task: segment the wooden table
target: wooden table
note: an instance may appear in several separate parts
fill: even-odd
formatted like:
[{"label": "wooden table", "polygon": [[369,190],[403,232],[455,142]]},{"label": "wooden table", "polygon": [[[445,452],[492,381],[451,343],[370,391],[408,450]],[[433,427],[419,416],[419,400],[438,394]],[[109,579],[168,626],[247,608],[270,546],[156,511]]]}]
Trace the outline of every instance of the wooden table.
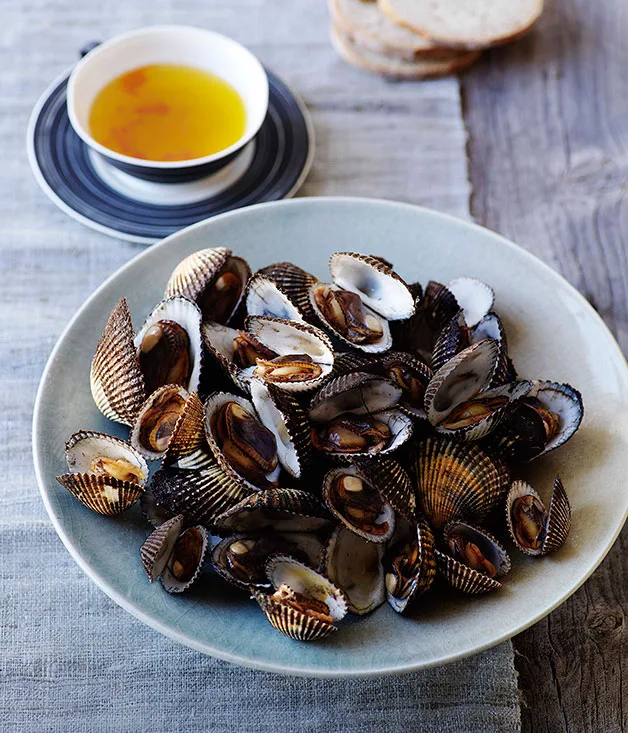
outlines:
[{"label": "wooden table", "polygon": [[[615,334],[625,354],[628,349],[628,117],[626,103],[628,92],[627,54],[628,5],[620,0],[592,3],[585,0],[550,0],[536,31],[513,46],[488,53],[461,80],[465,120],[469,134],[468,156],[472,187],[471,212],[475,220],[515,240],[561,272],[591,302]],[[596,731],[608,733],[628,729],[628,631],[625,617],[628,612],[628,528],[624,531],[594,576],[560,608],[514,640],[522,703],[523,730],[538,732]],[[617,486],[618,493],[627,491],[625,486]]]}]

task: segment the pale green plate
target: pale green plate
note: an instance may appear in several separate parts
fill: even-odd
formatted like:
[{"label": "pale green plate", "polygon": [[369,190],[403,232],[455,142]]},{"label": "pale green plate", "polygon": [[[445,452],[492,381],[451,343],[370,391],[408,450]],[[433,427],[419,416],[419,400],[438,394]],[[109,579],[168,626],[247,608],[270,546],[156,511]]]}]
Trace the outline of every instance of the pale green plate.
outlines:
[{"label": "pale green plate", "polygon": [[[77,313],[57,343],[42,378],[36,404],[33,431],[34,460],[42,495],[54,526],[77,563],[116,602],[150,626],[192,648],[235,663],[288,674],[331,677],[376,675],[414,670],[450,661],[483,650],[523,630],[551,611],[576,590],[601,562],[624,524],[628,503],[625,481],[628,471],[628,368],[615,340],[592,307],[561,277],[526,251],[483,228],[425,209],[383,201],[335,198],[286,201],[250,207],[199,223],[146,250],[105,282]],[[343,622],[341,631],[321,643],[302,644],[284,637],[270,627],[255,603],[213,579],[188,596],[167,595],[159,582],[149,586],[139,559],[139,548],[150,531],[137,508],[114,520],[95,515],[81,505],[54,480],[64,469],[63,443],[76,429],[96,429],[123,435],[122,429],[101,416],[91,398],[88,377],[91,358],[111,308],[126,295],[137,327],[160,296],[170,272],[180,259],[199,248],[224,245],[248,259],[253,269],[288,258],[323,278],[328,278],[327,259],[337,249],[384,255],[408,281],[447,280],[458,275],[476,276],[489,282],[497,292],[496,308],[505,321],[514,362],[522,375],[570,382],[584,393],[585,421],[572,442],[541,461],[529,474],[545,497],[559,469],[573,505],[573,530],[560,554],[537,560],[514,556],[514,567],[501,592],[478,598],[451,597],[426,600],[422,611],[411,619],[398,616],[386,605],[367,618]]]}]

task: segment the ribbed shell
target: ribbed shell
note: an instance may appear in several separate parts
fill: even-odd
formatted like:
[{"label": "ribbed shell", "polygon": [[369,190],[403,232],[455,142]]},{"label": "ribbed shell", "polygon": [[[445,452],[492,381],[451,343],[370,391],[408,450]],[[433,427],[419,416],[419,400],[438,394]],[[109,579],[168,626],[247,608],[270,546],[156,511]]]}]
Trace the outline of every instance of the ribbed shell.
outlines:
[{"label": "ribbed shell", "polygon": [[493,307],[495,300],[495,294],[492,288],[481,280],[471,277],[459,277],[450,281],[447,286],[449,290],[454,296],[462,309],[464,313],[464,317],[469,327],[473,327],[481,321]]},{"label": "ribbed shell", "polygon": [[[314,297],[313,286],[308,295],[309,299],[310,307],[314,314],[317,325],[320,325],[342,344],[345,344],[351,348],[370,354],[376,354],[385,352],[391,348],[393,343],[388,320],[364,304],[364,308],[368,315],[375,317],[378,321],[381,327],[382,335],[379,341],[368,344],[360,344],[352,342],[335,329],[326,319],[316,303]],[[338,286],[330,285],[331,290],[342,290]]]},{"label": "ribbed shell", "polygon": [[165,508],[172,515],[181,513],[185,515],[187,524],[197,524],[210,525],[216,517],[239,503],[251,493],[247,488],[235,485],[218,465],[214,465],[198,470],[175,468],[161,469],[153,475],[149,488],[157,503]]},{"label": "ribbed shell", "polygon": [[320,280],[291,262],[281,262],[272,264],[259,270],[257,274],[265,276],[277,284],[280,289],[289,298],[308,321],[313,319],[314,315],[309,298],[309,289]]},{"label": "ribbed shell", "polygon": [[432,355],[431,366],[433,371],[437,371],[461,351],[469,346],[469,331],[461,309],[441,331],[436,340]]},{"label": "ribbed shell", "polygon": [[91,392],[98,409],[109,419],[131,426],[145,399],[145,386],[134,344],[134,333],[129,309],[125,298],[121,298],[109,317],[103,334],[98,344],[91,364],[90,375]]},{"label": "ribbed shell", "polygon": [[500,582],[465,565],[438,550],[434,551],[439,572],[450,585],[461,592],[474,595],[477,595],[496,590],[498,590],[503,586]]},{"label": "ribbed shell", "polygon": [[379,356],[356,352],[342,352],[335,355],[334,366],[331,375],[332,379],[358,372],[366,372],[376,374],[381,374],[381,359]]},{"label": "ribbed shell", "polygon": [[497,576],[502,576],[507,574],[511,568],[511,561],[505,549],[499,541],[489,532],[485,529],[464,521],[457,520],[447,523],[443,529],[443,539],[447,544],[453,532],[457,529],[462,528],[467,536],[478,545],[483,552],[484,556],[492,562],[496,569]]},{"label": "ribbed shell", "polygon": [[[235,470],[225,459],[213,433],[212,420],[214,414],[228,402],[234,401],[252,414],[257,415],[253,403],[238,395],[220,392],[210,396],[205,403],[205,435],[213,456],[224,471],[236,485],[253,490],[259,491],[260,487],[256,486],[239,474]],[[276,468],[270,473],[265,476],[269,482],[275,482],[279,475],[281,468],[279,463]]]},{"label": "ribbed shell", "polygon": [[[131,445],[139,452],[149,460],[157,460],[163,457],[166,451],[159,452],[151,450],[142,444],[140,440],[141,424],[143,418],[148,410],[164,395],[170,394],[174,396],[177,394],[186,401],[190,398],[188,393],[184,388],[177,385],[164,385],[149,396],[139,412],[133,425],[130,436]],[[182,412],[177,421],[177,425],[183,414]]]},{"label": "ribbed shell", "polygon": [[[379,490],[377,486],[370,480],[368,476],[353,465],[331,469],[324,477],[322,489],[322,497],[329,510],[348,530],[372,543],[381,544],[387,542],[393,534],[395,525],[394,509]],[[384,499],[382,515],[377,519],[381,519],[381,523],[387,522],[388,528],[384,534],[379,535],[370,533],[360,527],[343,514],[333,501],[331,494],[331,487],[336,480],[344,475],[357,476]]]},{"label": "ribbed shell", "polygon": [[315,496],[307,492],[297,489],[280,488],[257,492],[246,498],[216,518],[213,523],[214,529],[219,533],[256,530],[271,526],[278,531],[286,532],[315,531],[329,525],[331,521],[331,516]]},{"label": "ribbed shell", "polygon": [[490,312],[476,325],[471,334],[471,343],[475,343],[487,338],[492,338],[498,343],[498,356],[495,370],[489,386],[490,388],[494,388],[515,380],[517,374],[512,372],[509,362],[507,336],[503,325],[498,315],[494,312]]},{"label": "ribbed shell", "polygon": [[[402,599],[397,598],[387,590],[386,594],[388,602],[395,611],[402,614],[415,606],[415,601],[430,589],[436,575],[435,542],[434,535],[430,526],[424,517],[419,517],[416,524],[418,551],[418,557],[413,578],[408,595]],[[384,561],[386,570],[388,563],[392,564],[393,559],[397,556],[392,550],[399,546],[392,542]]]},{"label": "ribbed shell", "polygon": [[209,283],[216,277],[231,255],[231,250],[223,247],[217,247],[197,251],[182,260],[175,268],[171,274],[165,289],[164,298],[181,295],[195,301]]},{"label": "ribbed shell", "polygon": [[162,461],[162,466],[167,466],[185,459],[187,468],[199,468],[206,464],[208,459],[208,450],[204,430],[204,407],[197,393],[193,392],[189,396],[184,409],[176,424]]},{"label": "ribbed shell", "polygon": [[209,536],[207,530],[202,526],[195,526],[184,531],[178,538],[169,559],[171,560],[176,550],[176,545],[180,542],[187,532],[195,530],[200,534],[202,543],[194,573],[190,579],[186,581],[181,581],[175,576],[170,567],[170,563],[168,563],[160,577],[160,580],[166,592],[174,594],[181,593],[189,589],[198,579],[203,569],[209,544]]},{"label": "ribbed shell", "polygon": [[414,298],[407,284],[392,268],[390,264],[382,258],[351,252],[336,252],[330,256],[329,267],[333,281],[342,288],[358,294],[367,306],[389,320],[398,320],[410,318],[414,312]]},{"label": "ribbed shell", "polygon": [[342,590],[347,600],[348,611],[356,615],[365,615],[379,607],[386,599],[384,572],[382,562],[384,551],[383,545],[370,542],[342,526],[338,526],[333,532],[326,547],[323,562],[324,572],[335,585]]},{"label": "ribbed shell", "polygon": [[184,522],[184,516],[179,514],[157,527],[151,534],[140,548],[140,557],[150,583],[155,581],[162,573],[167,563],[175,543],[182,530]]},{"label": "ribbed shell", "polygon": [[140,486],[144,486],[148,479],[149,471],[147,463],[141,454],[127,442],[108,434],[100,432],[87,430],[82,430],[73,434],[65,444],[65,455],[68,468],[71,472],[82,473],[90,473],[92,461],[99,456],[106,456],[113,459],[124,458],[141,470],[144,475],[143,479],[130,483],[136,483]]},{"label": "ribbed shell", "polygon": [[513,481],[506,499],[506,521],[511,538],[518,549],[526,555],[535,556],[544,555],[557,550],[564,544],[571,526],[571,507],[560,477],[556,475],[545,525],[545,537],[541,546],[536,550],[521,545],[517,539],[514,530],[511,509],[513,503],[517,498],[527,495],[535,496],[545,510],[545,506],[537,491],[524,481],[519,480]]},{"label": "ribbed shell", "polygon": [[265,276],[258,273],[251,277],[246,288],[246,310],[248,315],[273,317],[298,321],[305,320],[304,316],[298,308],[276,282]]},{"label": "ribbed shell", "polygon": [[528,394],[532,386],[530,381],[520,381],[494,388],[477,395],[474,399],[481,399],[501,396],[508,397],[509,401],[502,406],[494,410],[487,416],[471,425],[457,428],[447,428],[442,425],[436,427],[437,432],[465,441],[473,441],[481,439],[497,428],[501,421],[507,418],[513,408],[515,402]]},{"label": "ribbed shell", "polygon": [[106,516],[115,516],[129,509],[139,498],[143,491],[142,487],[137,484],[102,475],[97,475],[86,473],[67,473],[57,477],[57,481],[69,491],[83,504],[91,510]]},{"label": "ribbed shell", "polygon": [[531,460],[543,451],[546,441],[546,433],[543,421],[539,414],[531,407],[521,401],[517,401],[512,404],[507,415],[487,437],[485,441],[492,451],[507,461],[514,463],[526,462]]},{"label": "ribbed shell", "polygon": [[264,383],[255,378],[251,383],[251,395],[253,403],[261,421],[275,435],[279,460],[284,469],[293,477],[300,478],[313,461],[314,451],[311,439],[311,424],[305,411],[293,396],[273,385]]},{"label": "ribbed shell", "polygon": [[509,482],[509,473],[506,465],[491,457],[477,446],[435,437],[429,437],[418,446],[416,466],[417,476],[417,495],[419,507],[434,527],[441,527],[449,521],[459,519],[480,523],[507,494]]},{"label": "ribbed shell", "polygon": [[373,374],[362,372],[355,372],[329,380],[316,394],[309,404],[309,418],[317,422],[328,422],[343,413],[350,412],[360,415],[379,412],[394,407],[399,401],[403,393],[401,389],[388,380]]},{"label": "ribbed shell", "polygon": [[306,615],[291,607],[274,600],[270,594],[255,592],[253,596],[273,627],[287,636],[298,641],[314,641],[322,639],[338,630],[336,626]]},{"label": "ribbed shell", "polygon": [[547,381],[535,380],[528,396],[535,397],[547,408],[560,416],[561,423],[559,432],[549,441],[540,455],[547,453],[559,447],[569,440],[579,428],[584,415],[584,408],[581,393],[569,384]]},{"label": "ribbed shell", "polygon": [[376,460],[357,461],[357,465],[360,470],[392,506],[396,513],[400,514],[411,522],[416,521],[416,500],[414,488],[410,476],[399,462],[386,456],[382,456]]},{"label": "ribbed shell", "polygon": [[146,487],[140,497],[139,503],[141,511],[148,523],[156,528],[173,517],[173,512],[168,509],[164,504],[160,504],[156,499],[150,487]]},{"label": "ribbed shell", "polygon": [[203,342],[201,334],[201,315],[200,310],[196,304],[185,297],[175,296],[162,301],[156,305],[146,319],[142,327],[135,337],[134,346],[138,349],[148,329],[156,323],[162,320],[169,320],[178,323],[186,332],[189,338],[189,351],[191,366],[191,374],[187,385],[183,385],[189,392],[198,390],[203,357]]},{"label": "ribbed shell", "polygon": [[431,380],[425,392],[424,404],[430,422],[435,425],[444,420],[451,411],[458,405],[473,398],[485,389],[490,382],[495,368],[498,352],[496,341],[488,339],[472,345],[460,352],[437,371]]},{"label": "ribbed shell", "polygon": [[238,388],[246,392],[250,389],[251,370],[243,370],[233,360],[234,356],[233,341],[238,335],[238,331],[230,327],[212,322],[204,322],[201,328],[204,345],[208,353],[218,364],[225,373]]},{"label": "ribbed shell", "polygon": [[[288,356],[298,354],[306,354],[323,369],[321,375],[315,379],[298,382],[280,383],[274,381],[273,385],[285,391],[304,393],[318,389],[325,381],[332,371],[334,360],[334,353],[332,344],[328,336],[318,328],[308,323],[261,316],[248,316],[245,322],[245,329],[264,346],[275,352],[280,356]],[[255,377],[255,370],[252,370]]]}]

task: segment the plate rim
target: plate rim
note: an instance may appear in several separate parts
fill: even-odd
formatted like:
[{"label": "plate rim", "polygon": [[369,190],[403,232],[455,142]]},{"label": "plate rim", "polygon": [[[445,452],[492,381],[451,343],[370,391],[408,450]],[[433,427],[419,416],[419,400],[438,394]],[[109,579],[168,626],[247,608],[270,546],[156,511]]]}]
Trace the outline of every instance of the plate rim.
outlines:
[{"label": "plate rim", "polygon": [[39,439],[42,404],[49,374],[65,340],[84,311],[119,275],[132,267],[156,248],[168,247],[171,240],[182,233],[206,226],[208,222],[218,219],[226,219],[262,209],[266,210],[279,207],[315,207],[321,203],[341,206],[357,203],[386,207],[393,211],[410,210],[480,232],[495,239],[502,246],[514,250],[551,278],[566,287],[602,330],[618,357],[618,363],[624,366],[624,381],[628,387],[628,363],[613,334],[600,315],[579,291],[559,273],[534,254],[507,238],[483,226],[456,216],[418,205],[379,198],[340,196],[320,196],[260,203],[220,214],[197,222],[164,238],[150,248],[143,250],[105,279],[81,305],[72,317],[56,341],[41,376],[34,404],[32,427],[32,453],[38,488],[51,523],[71,556],[88,577],[116,603],[142,622],[176,642],[209,656],[246,667],[290,676],[325,679],[354,679],[410,673],[460,660],[492,648],[529,628],[547,616],[578,590],[595,571],[608,554],[622,529],[628,516],[628,501],[623,516],[607,539],[602,550],[575,583],[554,602],[522,624],[514,623],[498,637],[475,647],[441,654],[429,661],[389,666],[372,671],[368,669],[317,669],[255,660],[202,643],[148,615],[121,595],[93,570],[72,543],[71,537],[65,532],[48,499]]},{"label": "plate rim", "polygon": [[[27,159],[32,173],[39,187],[50,201],[72,219],[93,230],[113,238],[138,244],[153,245],[190,227],[226,213],[232,213],[246,207],[239,207],[230,211],[208,217],[176,231],[164,238],[159,239],[122,232],[99,223],[74,209],[62,199],[47,181],[40,167],[35,148],[35,130],[42,108],[50,96],[64,80],[68,78],[77,62],[57,75],[48,85],[38,98],[30,113],[26,130],[26,145]],[[313,165],[316,148],[315,130],[310,112],[301,96],[283,78],[264,66],[265,71],[275,75],[291,94],[303,118],[308,138],[308,150],[302,170],[291,188],[280,200],[251,205],[255,206],[293,198],[303,185]]]}]

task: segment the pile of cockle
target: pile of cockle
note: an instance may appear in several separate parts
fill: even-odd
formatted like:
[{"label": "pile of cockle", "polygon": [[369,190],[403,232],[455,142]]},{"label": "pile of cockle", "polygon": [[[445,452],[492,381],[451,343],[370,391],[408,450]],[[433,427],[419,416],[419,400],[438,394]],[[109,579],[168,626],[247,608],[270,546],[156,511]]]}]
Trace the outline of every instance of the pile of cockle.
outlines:
[{"label": "pile of cockle", "polygon": [[[570,526],[570,504],[557,476],[548,509],[534,488],[515,476],[522,465],[564,444],[579,427],[583,413],[581,395],[570,385],[519,377],[509,356],[503,324],[493,310],[494,292],[478,279],[462,277],[448,283],[407,284],[383,258],[339,251],[330,257],[331,283],[324,283],[290,262],[277,263],[252,274],[246,261],[222,247],[195,252],[178,264],[168,281],[164,297],[135,334],[126,300],[121,299],[110,316],[91,365],[91,387],[95,402],[104,415],[131,428],[129,443],[92,430],[75,433],[65,446],[69,471],[57,479],[89,508],[106,515],[120,514],[138,500],[147,519],[155,528],[141,549],[141,558],[150,582],[159,578],[167,592],[185,592],[209,567],[254,598],[275,628],[298,640],[320,639],[333,631],[347,612],[365,615],[386,601],[402,614],[430,589],[437,576],[466,594],[498,590],[511,564],[506,550],[486,527],[507,529],[515,546],[526,555],[541,556],[562,546]],[[162,460],[151,480],[146,459]]]}]

